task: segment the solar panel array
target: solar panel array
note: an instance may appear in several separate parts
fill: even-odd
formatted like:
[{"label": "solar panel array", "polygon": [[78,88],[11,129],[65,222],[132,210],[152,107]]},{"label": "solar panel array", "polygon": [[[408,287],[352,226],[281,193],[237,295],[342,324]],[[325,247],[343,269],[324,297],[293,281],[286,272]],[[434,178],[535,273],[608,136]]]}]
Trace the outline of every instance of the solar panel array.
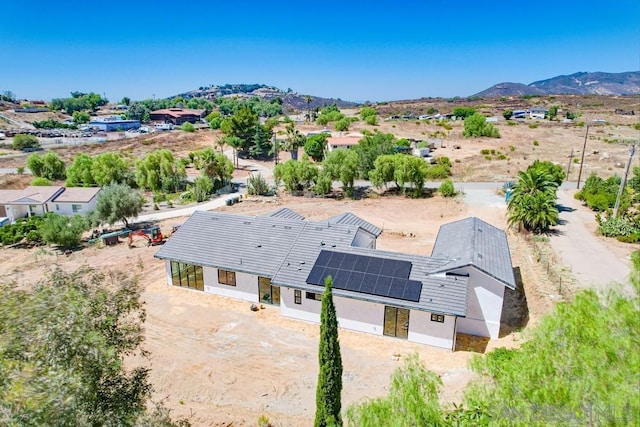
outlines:
[{"label": "solar panel array", "polygon": [[319,255],[307,279],[307,283],[318,285],[323,285],[326,277],[331,276],[333,280],[333,288],[410,301],[418,302],[422,288],[422,282],[409,280],[412,265],[411,262],[354,254],[322,250]]}]

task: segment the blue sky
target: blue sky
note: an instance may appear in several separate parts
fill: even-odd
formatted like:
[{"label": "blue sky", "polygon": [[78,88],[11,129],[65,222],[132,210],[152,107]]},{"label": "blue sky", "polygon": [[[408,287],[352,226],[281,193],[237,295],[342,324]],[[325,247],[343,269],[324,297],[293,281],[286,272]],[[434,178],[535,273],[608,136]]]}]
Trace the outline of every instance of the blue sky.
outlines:
[{"label": "blue sky", "polygon": [[622,72],[640,70],[640,1],[523,2],[487,1],[463,2],[396,1],[362,2],[339,1],[209,2],[167,1],[94,2],[33,0],[28,2],[8,0],[0,8],[0,90],[11,90],[21,99],[47,99],[69,96],[69,91],[97,92],[116,102],[124,96],[136,99],[167,97],[205,85],[232,83],[261,83],[312,95],[358,101],[380,101],[434,97],[469,96],[499,82],[529,83],[558,75],[584,71]]}]

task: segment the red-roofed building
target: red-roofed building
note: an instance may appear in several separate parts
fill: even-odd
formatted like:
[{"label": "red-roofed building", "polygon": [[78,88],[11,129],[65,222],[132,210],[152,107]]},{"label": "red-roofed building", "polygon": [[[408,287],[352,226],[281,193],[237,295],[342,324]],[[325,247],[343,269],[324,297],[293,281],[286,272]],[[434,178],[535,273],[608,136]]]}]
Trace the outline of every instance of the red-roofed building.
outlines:
[{"label": "red-roofed building", "polygon": [[180,108],[169,108],[165,109],[156,110],[150,113],[150,120],[163,123],[171,123],[178,126],[186,122],[195,123],[201,120],[206,115],[206,110],[200,110]]}]

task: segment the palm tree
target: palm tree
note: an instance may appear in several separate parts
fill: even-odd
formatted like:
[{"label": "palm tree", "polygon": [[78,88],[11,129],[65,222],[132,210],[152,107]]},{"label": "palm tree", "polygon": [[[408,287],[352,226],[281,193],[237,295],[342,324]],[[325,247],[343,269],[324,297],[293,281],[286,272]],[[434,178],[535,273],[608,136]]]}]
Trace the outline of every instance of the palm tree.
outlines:
[{"label": "palm tree", "polygon": [[557,224],[558,220],[558,211],[555,203],[556,197],[557,184],[549,173],[539,168],[533,168],[531,167],[524,171],[519,172],[518,181],[513,190],[512,195],[508,203],[508,222],[510,226],[518,225],[524,227],[525,230],[540,233],[548,231],[549,227]]},{"label": "palm tree", "polygon": [[306,138],[299,130],[295,128],[295,124],[291,122],[286,125],[286,136],[284,142],[283,149],[290,152],[292,160],[297,160],[298,150],[301,147],[306,143]]}]

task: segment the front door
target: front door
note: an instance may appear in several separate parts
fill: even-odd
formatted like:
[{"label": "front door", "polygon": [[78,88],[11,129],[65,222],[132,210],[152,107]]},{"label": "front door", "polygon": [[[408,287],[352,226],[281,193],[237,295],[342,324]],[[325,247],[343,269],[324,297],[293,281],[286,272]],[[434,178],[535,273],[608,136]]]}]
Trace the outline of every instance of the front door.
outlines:
[{"label": "front door", "polygon": [[385,306],[385,312],[383,334],[387,336],[391,336],[406,339],[408,338],[409,318],[409,310],[395,307]]},{"label": "front door", "polygon": [[265,277],[258,277],[259,293],[259,298],[260,302],[265,303],[276,305],[280,305],[280,287],[272,285],[270,279]]}]

